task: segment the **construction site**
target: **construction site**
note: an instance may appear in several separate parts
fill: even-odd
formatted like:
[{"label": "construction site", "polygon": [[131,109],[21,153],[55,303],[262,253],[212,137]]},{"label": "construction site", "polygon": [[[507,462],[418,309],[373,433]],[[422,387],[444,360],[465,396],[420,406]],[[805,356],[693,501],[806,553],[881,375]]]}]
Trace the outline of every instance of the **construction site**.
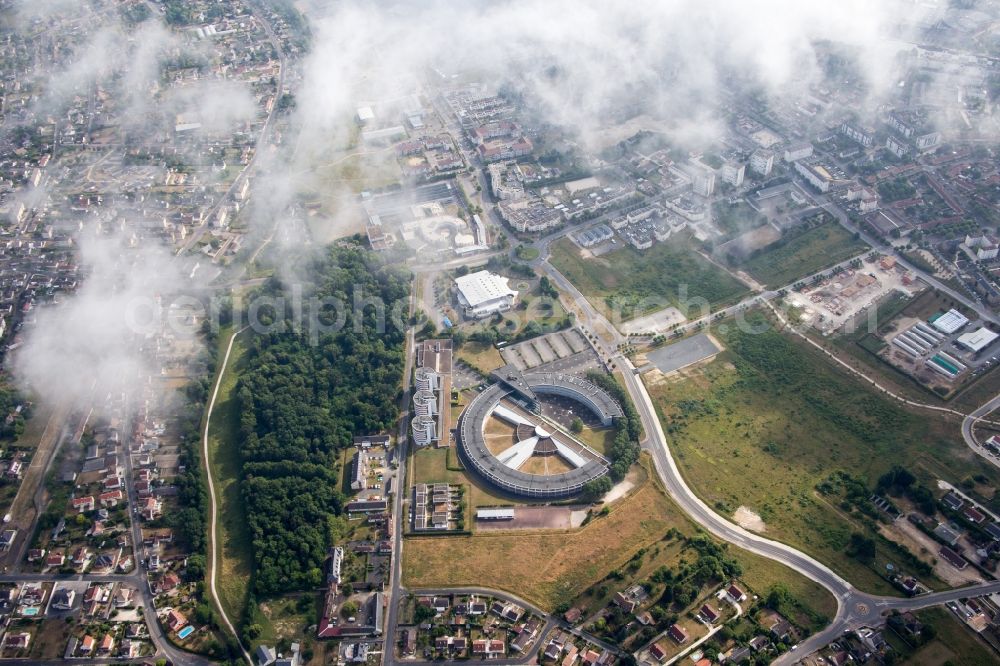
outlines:
[{"label": "construction site", "polygon": [[923,282],[914,278],[910,272],[898,266],[892,257],[881,257],[873,260],[865,260],[856,268],[849,268],[807,285],[799,291],[790,293],[787,298],[790,304],[800,310],[799,320],[827,335],[840,331],[849,323],[856,323],[857,318],[894,292],[899,292],[909,299],[927,287]]}]

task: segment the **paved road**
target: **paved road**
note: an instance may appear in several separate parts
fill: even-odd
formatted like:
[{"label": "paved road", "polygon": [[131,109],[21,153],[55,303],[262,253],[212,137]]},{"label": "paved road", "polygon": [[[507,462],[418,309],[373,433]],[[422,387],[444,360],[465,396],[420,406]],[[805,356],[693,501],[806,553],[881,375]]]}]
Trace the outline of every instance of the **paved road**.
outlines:
[{"label": "paved road", "polygon": [[1000,407],[1000,394],[965,417],[962,423],[961,430],[962,436],[966,444],[975,452],[995,465],[1000,465],[1000,461],[983,446],[976,439],[973,431],[977,423],[985,417]]},{"label": "paved road", "polygon": [[[894,609],[924,608],[971,594],[991,593],[1000,583],[993,583],[912,599],[873,596],[860,591],[828,567],[811,557],[785,544],[767,539],[742,528],[716,513],[694,494],[683,479],[671,454],[655,408],[644,385],[630,360],[618,351],[618,347],[625,339],[583,296],[564,276],[547,262],[547,241],[540,246],[542,254],[536,264],[577,304],[580,315],[578,323],[586,333],[598,333],[595,346],[609,364],[616,364],[622,368],[625,386],[642,420],[646,436],[641,446],[652,455],[656,470],[671,497],[695,522],[718,538],[742,548],[781,563],[823,586],[835,597],[838,611],[829,626],[800,644],[795,652],[786,653],[774,663],[789,663],[806,656],[838,638],[847,630],[878,622],[882,614]],[[741,310],[756,302],[766,302],[777,295],[777,290],[755,295],[723,312],[725,316]],[[1000,405],[999,396],[975,412],[963,427],[963,435],[967,429],[971,436],[971,424]],[[705,316],[701,321],[689,322],[687,329],[710,318]]]},{"label": "paved road", "polygon": [[[403,378],[403,389],[400,406],[400,419],[396,447],[395,460],[397,467],[393,484],[393,537],[392,560],[390,572],[388,603],[383,634],[383,666],[391,666],[396,662],[395,651],[396,629],[398,625],[399,608],[406,592],[402,585],[403,526],[408,517],[403,510],[403,499],[406,494],[406,472],[408,448],[409,413],[411,377],[415,356],[414,327],[409,327],[406,334],[405,353],[406,359]],[[409,315],[413,315],[416,305],[415,281],[410,296]]]}]

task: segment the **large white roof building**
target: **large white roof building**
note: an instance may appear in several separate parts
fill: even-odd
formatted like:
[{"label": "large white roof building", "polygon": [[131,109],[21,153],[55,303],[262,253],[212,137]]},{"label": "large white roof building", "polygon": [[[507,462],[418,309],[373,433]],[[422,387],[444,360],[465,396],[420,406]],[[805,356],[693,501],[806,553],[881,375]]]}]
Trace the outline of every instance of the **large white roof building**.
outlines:
[{"label": "large white roof building", "polygon": [[958,331],[969,323],[969,319],[956,310],[952,309],[938,317],[930,323],[933,327],[942,333],[950,335]]},{"label": "large white roof building", "polygon": [[980,352],[994,342],[1000,335],[984,327],[972,332],[963,334],[957,338],[956,342],[963,347],[975,353]]},{"label": "large white roof building", "polygon": [[467,316],[480,318],[511,309],[518,292],[509,288],[507,278],[483,270],[456,279],[456,285],[459,292],[458,296],[459,302]]}]

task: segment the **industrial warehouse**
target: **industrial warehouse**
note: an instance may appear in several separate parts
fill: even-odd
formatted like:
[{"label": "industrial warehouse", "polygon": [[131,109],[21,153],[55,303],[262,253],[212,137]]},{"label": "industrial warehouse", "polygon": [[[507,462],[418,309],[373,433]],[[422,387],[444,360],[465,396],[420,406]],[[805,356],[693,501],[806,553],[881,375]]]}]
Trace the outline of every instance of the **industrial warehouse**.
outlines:
[{"label": "industrial warehouse", "polygon": [[946,395],[956,390],[964,383],[974,378],[992,363],[991,356],[996,354],[995,345],[1000,336],[985,325],[984,321],[974,322],[955,308],[934,314],[925,320],[902,317],[882,341],[889,344],[882,348],[879,355],[896,368],[908,374],[926,387]]},{"label": "industrial warehouse", "polygon": [[[539,498],[553,498],[569,496],[581,491],[586,483],[607,474],[609,463],[604,457],[551,424],[539,414],[539,395],[547,394],[567,398],[584,406],[606,427],[623,415],[622,409],[607,392],[586,380],[560,373],[542,373],[524,374],[509,364],[494,371],[491,376],[497,381],[473,399],[459,419],[459,450],[466,465],[491,484],[511,494]],[[494,454],[487,445],[483,429],[490,418],[497,418],[513,427],[516,441],[512,446]],[[569,467],[568,471],[548,475],[528,473],[520,469],[532,456],[558,456]]]}]

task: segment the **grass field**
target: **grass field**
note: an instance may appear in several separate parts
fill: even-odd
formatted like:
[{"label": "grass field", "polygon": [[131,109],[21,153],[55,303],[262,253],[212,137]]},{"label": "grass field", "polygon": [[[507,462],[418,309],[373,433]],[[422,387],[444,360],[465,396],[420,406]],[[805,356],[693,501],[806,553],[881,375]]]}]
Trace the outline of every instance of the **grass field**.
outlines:
[{"label": "grass field", "polygon": [[[244,514],[239,485],[241,462],[239,452],[239,427],[240,419],[235,390],[240,370],[245,366],[246,336],[245,332],[237,338],[222,378],[209,429],[209,464],[216,491],[218,504],[220,553],[216,583],[221,603],[233,624],[238,625],[244,613],[252,568],[252,552],[251,539]],[[232,330],[227,328],[220,332],[218,357],[221,362]],[[268,640],[272,628],[264,627],[265,631],[260,640]]]},{"label": "grass field", "polygon": [[[892,588],[871,568],[846,555],[845,550],[852,531],[865,532],[865,523],[844,513],[836,496],[822,496],[815,488],[835,471],[843,470],[873,487],[877,478],[894,464],[904,465],[932,489],[937,477],[957,483],[965,476],[982,472],[995,483],[999,477],[966,448],[960,438],[958,421],[925,414],[913,415],[830,366],[824,356],[773,330],[764,334],[723,336],[728,349],[713,363],[674,380],[648,380],[650,392],[663,420],[666,433],[683,474],[699,496],[722,513],[731,515],[742,505],[762,516],[768,535],[791,544],[820,559],[863,589],[890,594]],[[894,557],[888,544],[879,549],[878,566]]]},{"label": "grass field", "polygon": [[934,626],[937,633],[937,638],[908,655],[902,662],[910,666],[943,666],[947,664],[986,664],[995,663],[996,659],[994,653],[979,640],[946,609],[938,607],[925,610],[917,613],[918,618],[926,624]]},{"label": "grass field", "polygon": [[677,307],[683,314],[699,314],[705,302],[713,308],[735,302],[747,293],[746,286],[698,254],[685,243],[658,243],[648,250],[640,252],[628,246],[594,258],[584,258],[575,244],[567,237],[553,243],[550,262],[594,304],[600,306],[610,300],[624,309],[621,315],[626,320],[669,306]]},{"label": "grass field", "polygon": [[[647,575],[660,566],[677,562],[677,546],[659,544],[667,532],[673,528],[688,536],[698,531],[643,469],[633,494],[612,506],[608,515],[596,517],[579,530],[488,534],[446,538],[409,538],[403,552],[403,580],[411,588],[473,584],[511,591],[549,610],[562,602],[580,603],[596,609],[623,583],[616,582],[601,594],[580,596],[614,570],[621,567],[643,547],[650,552],[637,576]],[[744,579],[764,594],[776,582],[783,582],[795,596],[819,613],[831,616],[835,608],[834,600],[821,587],[781,566],[742,552],[731,550],[744,567]]]},{"label": "grass field", "polygon": [[466,362],[473,367],[484,372],[488,372],[503,365],[504,364],[499,352],[496,348],[489,344],[471,341],[466,341],[456,352],[457,358]]},{"label": "grass field", "polygon": [[767,248],[742,264],[742,268],[760,282],[774,288],[786,286],[795,281],[841,262],[865,251],[868,247],[863,241],[854,239],[852,235],[836,222],[830,221],[804,232],[775,247]]},{"label": "grass field", "polygon": [[579,434],[575,435],[581,441],[603,455],[608,449],[613,442],[617,431],[614,427],[605,427],[595,428],[585,427]]}]

